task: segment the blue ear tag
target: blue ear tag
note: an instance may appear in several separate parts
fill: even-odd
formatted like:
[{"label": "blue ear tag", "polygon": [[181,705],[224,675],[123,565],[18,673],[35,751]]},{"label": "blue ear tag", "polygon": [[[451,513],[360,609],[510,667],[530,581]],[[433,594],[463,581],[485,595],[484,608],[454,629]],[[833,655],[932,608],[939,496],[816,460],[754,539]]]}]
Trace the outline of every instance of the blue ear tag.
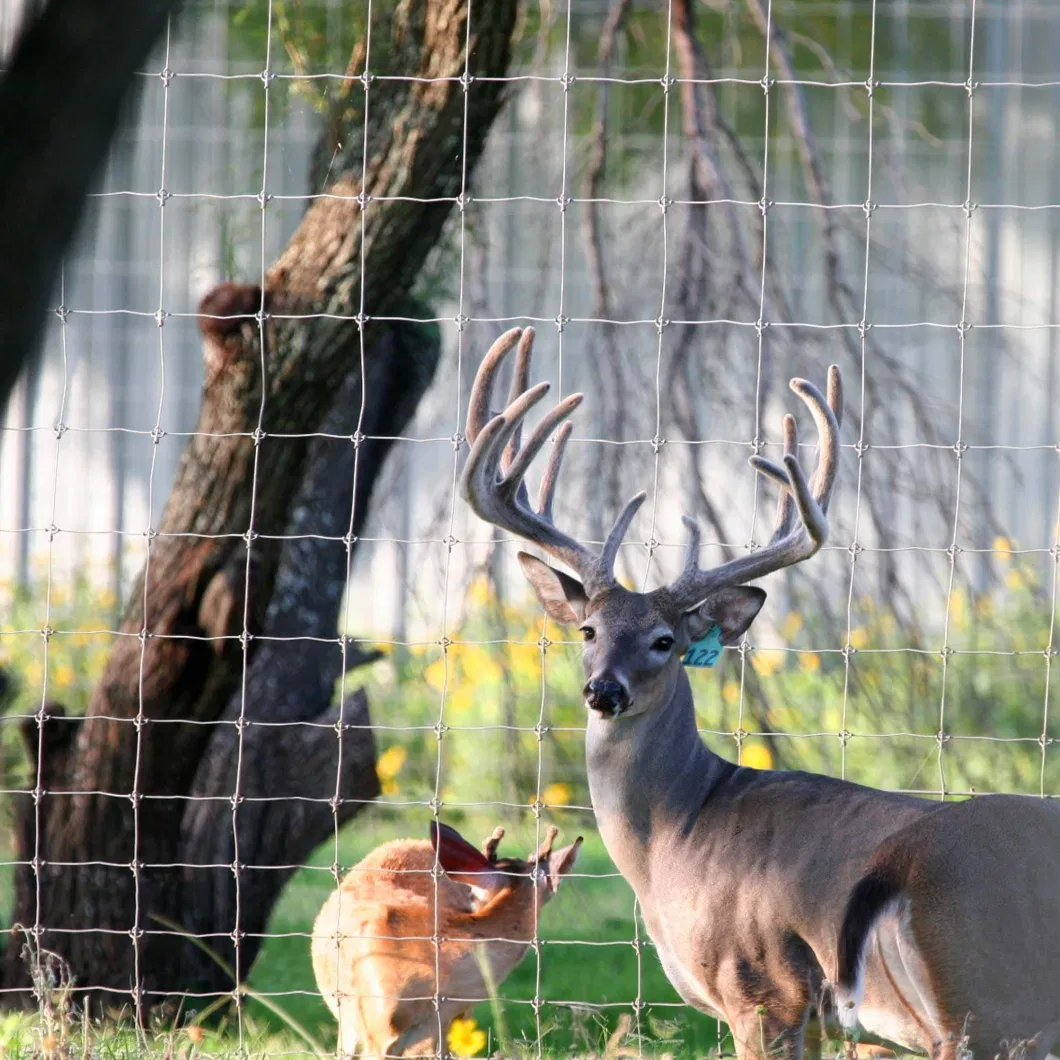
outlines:
[{"label": "blue ear tag", "polygon": [[721,656],[723,649],[721,638],[722,631],[716,624],[711,627],[703,638],[691,644],[682,659],[683,665],[688,667],[707,668],[713,667]]}]

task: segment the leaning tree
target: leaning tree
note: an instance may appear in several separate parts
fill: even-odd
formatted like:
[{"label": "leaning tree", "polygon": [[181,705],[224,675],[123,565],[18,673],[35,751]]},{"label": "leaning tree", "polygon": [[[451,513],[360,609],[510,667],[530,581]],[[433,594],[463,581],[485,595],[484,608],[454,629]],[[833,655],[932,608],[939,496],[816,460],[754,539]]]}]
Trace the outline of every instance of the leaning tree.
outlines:
[{"label": "leaning tree", "polygon": [[[133,1006],[139,1018],[168,993],[232,991],[233,979],[186,938],[198,935],[242,978],[254,960],[269,911],[295,865],[378,792],[366,697],[360,689],[333,703],[336,678],[367,655],[336,635],[339,600],[389,443],[409,421],[436,368],[440,343],[436,328],[372,319],[428,316],[411,302],[413,284],[483,149],[486,135],[501,106],[516,19],[517,0],[409,0],[383,9],[371,31],[371,60],[358,45],[322,133],[317,155],[329,159],[326,194],[313,199],[284,251],[259,285],[224,283],[209,293],[199,307],[205,368],[200,414],[105,668],[83,718],[48,704],[22,727],[36,778],[33,791],[18,799],[15,919],[30,936],[32,951],[58,952],[97,1007]],[[23,948],[15,938],[6,950],[2,979],[7,989],[28,983]]]}]

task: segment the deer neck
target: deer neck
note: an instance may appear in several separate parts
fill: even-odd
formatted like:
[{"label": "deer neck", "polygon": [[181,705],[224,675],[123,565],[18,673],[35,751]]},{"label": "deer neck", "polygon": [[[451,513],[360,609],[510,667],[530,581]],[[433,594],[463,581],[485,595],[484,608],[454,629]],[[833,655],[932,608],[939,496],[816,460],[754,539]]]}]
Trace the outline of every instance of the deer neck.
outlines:
[{"label": "deer neck", "polygon": [[683,668],[678,669],[661,707],[614,721],[591,713],[587,727],[587,771],[592,805],[602,837],[613,862],[640,895],[650,883],[652,845],[669,848],[675,836],[690,831],[719,783],[735,768],[711,751],[699,737],[690,685]]}]

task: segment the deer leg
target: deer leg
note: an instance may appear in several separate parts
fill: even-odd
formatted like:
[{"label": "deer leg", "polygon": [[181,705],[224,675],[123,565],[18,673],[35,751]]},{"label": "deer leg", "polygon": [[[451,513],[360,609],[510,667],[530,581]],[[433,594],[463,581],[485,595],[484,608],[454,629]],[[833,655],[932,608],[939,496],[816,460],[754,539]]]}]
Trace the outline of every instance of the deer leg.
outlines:
[{"label": "deer leg", "polygon": [[802,1060],[806,1027],[806,1018],[796,1024],[780,1019],[761,1004],[735,1018],[727,1014],[730,1028],[733,1034],[738,1060]]},{"label": "deer leg", "polygon": [[339,1055],[345,1060],[350,1060],[357,1055],[358,1043],[358,1037],[355,1023],[350,1014],[346,1013],[344,1018],[340,1018],[338,1039]]},{"label": "deer leg", "polygon": [[804,1025],[803,1036],[803,1056],[810,1060],[821,1060],[822,1052],[822,1046],[825,1034],[819,1013],[809,1013]]},{"label": "deer leg", "polygon": [[436,1027],[432,1030],[425,1034],[426,1028],[421,1025],[395,1038],[388,1048],[387,1055],[415,1058],[431,1058],[440,1056],[438,1047],[439,1037]]}]

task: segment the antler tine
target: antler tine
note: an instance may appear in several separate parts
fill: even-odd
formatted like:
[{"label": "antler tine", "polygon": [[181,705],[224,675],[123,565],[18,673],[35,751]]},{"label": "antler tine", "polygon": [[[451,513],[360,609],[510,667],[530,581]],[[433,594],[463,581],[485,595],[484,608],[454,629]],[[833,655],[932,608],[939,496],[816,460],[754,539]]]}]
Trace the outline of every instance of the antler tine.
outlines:
[{"label": "antler tine", "polygon": [[553,506],[555,490],[567,443],[573,430],[573,424],[568,421],[562,424],[558,433],[539,487],[538,498],[538,510],[540,515],[551,522],[553,515]]},{"label": "antler tine", "polygon": [[[827,513],[838,464],[838,447],[835,449],[834,460],[828,461],[822,459],[819,452],[816,466],[811,481],[811,490],[818,499],[823,512]],[[838,366],[833,364],[829,368],[827,382],[827,394],[826,403],[834,418],[836,438],[841,425],[844,405],[844,397],[840,372]],[[820,401],[820,395],[817,391],[815,400]]]},{"label": "antler tine", "polygon": [[[466,434],[473,444],[460,480],[462,494],[475,513],[485,521],[535,544],[577,572],[586,583],[600,583],[600,556],[558,529],[552,521],[552,500],[564,446],[571,432],[565,424],[547,466],[541,494],[545,502],[536,513],[531,506],[523,479],[531,463],[556,428],[566,420],[583,400],[580,394],[571,395],[546,414],[522,449],[518,442],[524,417],[546,394],[550,386],[545,383],[526,389],[534,331],[512,329],[493,344],[476,375],[469,404]],[[515,395],[503,413],[486,421],[494,379],[501,360],[519,339],[519,355],[511,392]]]},{"label": "antler tine", "polygon": [[530,860],[536,863],[547,859],[551,853],[555,839],[558,835],[558,828],[553,825],[549,825],[544,839]]},{"label": "antler tine", "polygon": [[844,396],[840,371],[838,365],[833,364],[829,366],[827,382],[827,403],[832,410],[836,420],[837,427],[841,427],[844,408]]},{"label": "antler tine", "polygon": [[[814,384],[802,379],[792,379],[790,387],[805,403],[813,416],[818,432],[815,467],[811,477],[811,494],[822,513],[826,515],[838,468],[839,449],[838,444],[839,423],[832,405]],[[842,390],[837,366],[830,366],[828,390],[842,411]],[[833,385],[833,375],[837,378]]]},{"label": "antler tine", "polygon": [[505,829],[501,826],[497,826],[491,835],[483,844],[483,855],[491,862],[495,862],[497,858],[497,853],[499,844],[505,834]]},{"label": "antler tine", "polygon": [[[582,402],[584,398],[583,394],[577,393],[567,397],[544,416],[523,448],[516,453],[504,478],[504,483],[514,486],[522,481],[532,462],[559,424],[564,422]],[[513,427],[517,432],[523,417],[519,416]],[[515,408],[520,398],[508,408]]]},{"label": "antler tine", "polygon": [[[614,565],[618,551],[634,517],[646,498],[646,492],[641,491],[630,499],[616,518],[604,543],[601,555],[600,570],[597,577],[603,581],[614,582]],[[589,587],[590,595],[601,585]]]},{"label": "antler tine", "polygon": [[[771,539],[771,543],[780,539],[788,534],[791,530],[796,508],[794,495],[790,489],[786,488],[779,493],[774,530]],[[798,433],[797,424],[792,414],[786,414],[783,421],[784,437],[784,457],[791,455],[798,457]]]},{"label": "antler tine", "polygon": [[[523,331],[517,347],[516,359],[508,399],[508,407],[518,399],[519,395],[528,389],[531,360],[535,331],[531,326]],[[521,422],[517,427],[506,449],[501,462],[502,471],[507,473],[520,447],[521,439]]]},{"label": "antler tine", "polygon": [[495,415],[489,410],[495,374],[505,356],[523,333],[521,328],[512,328],[497,339],[486,353],[477,371],[470,395],[465,432],[469,444],[474,445],[480,433]]},{"label": "antler tine", "polygon": [[[828,528],[826,514],[838,469],[838,433],[843,399],[839,367],[832,365],[829,371],[827,400],[813,384],[801,379],[791,379],[790,387],[810,409],[818,431],[817,461],[809,484],[797,456],[797,430],[793,417],[785,416],[783,467],[761,456],[752,457],[750,462],[755,469],[782,486],[775,526],[769,545],[749,555],[739,557],[711,570],[701,571],[695,561],[699,545],[698,527],[686,519],[691,535],[684,570],[668,590],[678,605],[687,608],[699,603],[714,589],[723,585],[740,584],[802,561],[816,553],[827,538]],[[799,517],[797,524],[793,516],[797,510]]]},{"label": "antler tine", "polygon": [[698,570],[698,558],[702,536],[698,522],[690,516],[684,514],[682,521],[689,533],[683,567],[683,571]]},{"label": "antler tine", "polygon": [[488,481],[498,485],[511,483],[517,485],[519,480],[510,475],[499,482],[501,460],[509,441],[528,412],[546,396],[551,385],[543,381],[522,394],[501,414],[496,416],[481,430],[469,456],[465,470],[481,458],[484,472]]},{"label": "antler tine", "polygon": [[689,534],[682,571],[676,580],[669,586],[669,592],[675,599],[684,600],[694,594],[694,586],[703,575],[698,566],[698,558],[702,535],[701,530],[696,520],[690,516],[683,515],[682,520]]}]

